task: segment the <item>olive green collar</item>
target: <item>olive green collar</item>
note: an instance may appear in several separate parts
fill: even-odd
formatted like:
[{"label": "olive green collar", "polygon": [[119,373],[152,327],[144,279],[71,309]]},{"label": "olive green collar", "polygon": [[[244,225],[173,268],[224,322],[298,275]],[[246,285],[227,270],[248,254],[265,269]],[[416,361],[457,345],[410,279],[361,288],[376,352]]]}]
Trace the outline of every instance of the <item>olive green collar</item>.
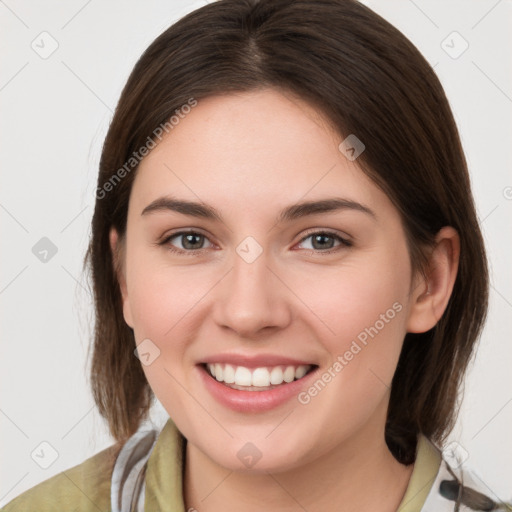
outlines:
[{"label": "olive green collar", "polygon": [[[158,510],[162,512],[185,512],[185,506],[183,498],[183,475],[185,448],[186,440],[170,418],[159,435],[148,460],[145,478],[146,482],[145,495],[145,510]],[[417,447],[416,460],[407,489],[397,512],[420,512],[438,472],[441,461],[440,451],[424,436],[420,436]]]}]

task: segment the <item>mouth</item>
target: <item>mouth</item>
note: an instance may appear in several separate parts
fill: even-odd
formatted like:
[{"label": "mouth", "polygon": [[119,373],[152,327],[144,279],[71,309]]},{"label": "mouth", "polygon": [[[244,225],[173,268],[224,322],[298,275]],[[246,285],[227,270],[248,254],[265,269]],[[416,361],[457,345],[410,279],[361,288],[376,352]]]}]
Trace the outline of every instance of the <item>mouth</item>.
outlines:
[{"label": "mouth", "polygon": [[225,362],[205,362],[197,364],[200,380],[207,391],[218,403],[236,412],[243,413],[261,413],[278,407],[288,402],[294,398],[298,399],[299,393],[311,384],[319,372],[319,366],[315,364],[297,364],[290,362],[283,364],[263,366],[261,361],[256,368],[252,365],[254,361],[244,366]]},{"label": "mouth", "polygon": [[306,365],[287,365],[265,366],[254,368],[249,368],[242,366],[238,366],[226,363],[203,363],[202,366],[209,375],[217,381],[232,389],[243,391],[251,391],[256,392],[267,391],[298,380],[302,379],[318,366],[312,364]]}]

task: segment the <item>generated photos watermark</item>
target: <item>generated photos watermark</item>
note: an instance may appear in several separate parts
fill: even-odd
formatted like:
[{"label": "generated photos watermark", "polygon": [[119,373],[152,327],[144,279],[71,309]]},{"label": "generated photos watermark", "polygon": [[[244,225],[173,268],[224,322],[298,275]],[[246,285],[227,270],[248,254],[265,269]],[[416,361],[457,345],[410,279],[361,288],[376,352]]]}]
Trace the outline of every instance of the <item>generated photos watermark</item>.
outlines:
[{"label": "generated photos watermark", "polygon": [[385,327],[392,320],[402,311],[403,307],[400,302],[396,302],[384,313],[380,314],[379,318],[373,325],[362,330],[351,343],[349,348],[341,355],[338,355],[335,362],[306,390],[299,393],[297,397],[300,404],[305,405],[309,404],[313,398],[317,396],[354,358],[357,355],[367,346],[369,341],[377,336]]},{"label": "generated photos watermark", "polygon": [[116,170],[108,180],[96,189],[96,199],[101,200],[119,184],[123,178],[139,165],[142,160],[157,144],[156,140],[161,141],[164,135],[169,133],[179,124],[180,120],[185,118],[198,103],[197,99],[191,98],[178,109],[175,110],[175,114],[170,117],[166,122],[158,126],[152,133],[152,135],[148,136],[144,145],[140,147],[138,151],[134,151],[124,164],[123,166]]}]

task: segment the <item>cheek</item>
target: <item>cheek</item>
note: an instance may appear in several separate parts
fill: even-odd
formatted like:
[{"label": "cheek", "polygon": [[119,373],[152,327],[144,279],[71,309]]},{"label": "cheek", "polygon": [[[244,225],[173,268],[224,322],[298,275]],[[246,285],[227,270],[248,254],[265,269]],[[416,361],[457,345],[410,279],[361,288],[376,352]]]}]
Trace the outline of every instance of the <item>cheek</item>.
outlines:
[{"label": "cheek", "polygon": [[130,302],[134,323],[134,331],[137,344],[149,339],[151,348],[157,355],[151,363],[141,365],[152,390],[169,414],[178,419],[191,407],[190,398],[183,388],[187,381],[187,375],[184,371],[187,367],[187,348],[194,337],[193,317],[196,310],[194,307],[205,293],[204,286],[200,286],[200,279],[191,272],[185,272],[176,268],[171,269],[146,262],[135,266],[129,288]]},{"label": "cheek", "polygon": [[187,384],[189,377],[187,371],[192,363],[188,349],[197,337],[197,332],[201,325],[204,314],[204,306],[208,300],[208,294],[218,280],[218,274],[209,269],[198,270],[190,266],[170,266],[141,250],[132,252],[131,267],[128,267],[128,290],[136,340],[137,344],[148,339],[155,345],[158,356],[151,365],[142,366],[152,389],[160,400],[164,402],[169,409],[178,410],[183,397],[183,389],[179,384]]},{"label": "cheek", "polygon": [[134,328],[138,342],[142,337],[153,338],[160,341],[172,339],[174,347],[181,339],[175,334],[183,330],[193,312],[194,306],[197,305],[208,289],[208,280],[205,275],[201,275],[190,266],[170,266],[165,263],[165,259],[157,252],[134,248],[128,271],[128,293],[130,300],[130,306],[134,321]]},{"label": "cheek", "polygon": [[[308,292],[308,304],[319,319],[317,332],[327,356],[323,366],[331,371],[324,371],[323,376],[329,383],[324,387],[321,383],[317,386],[321,391],[312,400],[317,401],[318,409],[334,411],[341,417],[345,417],[347,411],[352,411],[353,427],[368,418],[387,395],[397,364],[406,330],[409,265],[406,249],[398,254],[384,254],[362,265],[340,268],[336,274],[331,273],[325,278],[310,279],[301,293]],[[318,392],[311,389],[313,396]],[[304,401],[308,401],[308,396],[304,396]]]},{"label": "cheek", "polygon": [[384,255],[366,262],[361,261],[357,265],[349,265],[341,267],[336,271],[317,273],[304,282],[300,294],[307,298],[307,305],[323,325],[322,340],[331,355],[347,351],[354,339],[363,343],[375,335],[389,340],[387,350],[391,342],[400,346],[406,323],[406,304],[409,288],[407,259],[403,262],[395,260],[395,264]]}]

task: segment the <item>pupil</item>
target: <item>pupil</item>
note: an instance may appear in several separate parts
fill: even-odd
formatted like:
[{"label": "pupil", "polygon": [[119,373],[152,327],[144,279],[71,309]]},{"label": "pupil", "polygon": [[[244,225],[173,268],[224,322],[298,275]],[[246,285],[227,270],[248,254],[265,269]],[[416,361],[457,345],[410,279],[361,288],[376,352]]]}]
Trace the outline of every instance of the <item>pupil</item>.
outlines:
[{"label": "pupil", "polygon": [[[320,234],[321,235],[316,235],[314,238],[314,246],[316,241],[322,241],[322,239],[325,243],[325,239],[329,239],[329,237],[332,241],[332,237],[330,235]],[[320,248],[326,248],[326,246],[325,244],[321,244]],[[328,248],[331,248],[330,244]]]},{"label": "pupil", "polygon": [[[185,248],[194,249],[197,247],[193,247],[195,244],[192,242],[190,241],[193,240],[195,238],[202,238],[202,235],[192,234],[187,234],[189,235],[185,235],[185,243],[183,244]],[[190,245],[192,245],[192,246],[191,248]],[[190,244],[188,243],[191,242]]]}]

